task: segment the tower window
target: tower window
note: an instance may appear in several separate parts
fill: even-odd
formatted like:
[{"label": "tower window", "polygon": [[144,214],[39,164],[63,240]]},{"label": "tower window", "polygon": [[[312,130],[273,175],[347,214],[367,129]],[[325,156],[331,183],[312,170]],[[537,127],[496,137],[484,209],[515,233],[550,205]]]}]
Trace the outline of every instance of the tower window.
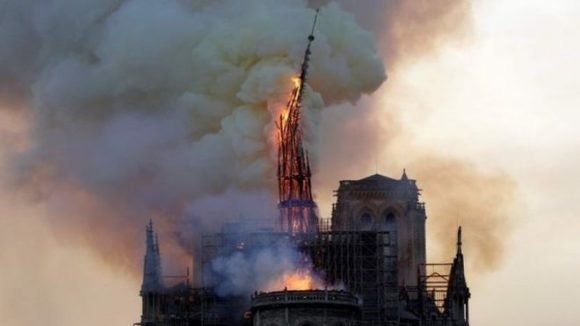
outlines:
[{"label": "tower window", "polygon": [[372,218],[370,214],[368,213],[363,213],[361,216],[360,221],[361,229],[365,230],[369,230],[371,226],[372,222]]},{"label": "tower window", "polygon": [[388,212],[384,214],[382,223],[383,229],[388,230],[395,230],[396,228],[396,215],[392,212]]}]

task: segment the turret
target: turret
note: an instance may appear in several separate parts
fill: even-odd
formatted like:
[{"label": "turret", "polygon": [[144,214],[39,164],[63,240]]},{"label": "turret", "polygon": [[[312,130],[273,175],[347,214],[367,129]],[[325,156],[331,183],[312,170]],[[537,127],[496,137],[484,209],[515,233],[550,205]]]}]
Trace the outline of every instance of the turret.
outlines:
[{"label": "turret", "polygon": [[162,278],[161,263],[158,238],[156,233],[154,232],[152,220],[146,227],[145,255],[144,257],[143,282],[141,287],[142,307],[141,325],[153,325],[158,318],[160,311],[160,302],[163,289]]}]

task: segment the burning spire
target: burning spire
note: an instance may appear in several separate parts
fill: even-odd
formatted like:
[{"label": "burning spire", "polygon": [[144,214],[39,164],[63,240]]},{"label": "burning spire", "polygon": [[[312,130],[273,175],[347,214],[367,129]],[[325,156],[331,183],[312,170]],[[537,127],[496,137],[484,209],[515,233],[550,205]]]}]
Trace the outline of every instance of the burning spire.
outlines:
[{"label": "burning spire", "polygon": [[307,153],[304,149],[302,142],[301,112],[303,92],[307,77],[311,52],[311,45],[314,40],[314,32],[319,11],[317,9],[311,32],[308,38],[308,43],[301,66],[300,76],[294,80],[295,84],[284,112],[280,116],[278,124],[279,132],[278,175],[280,222],[281,230],[292,234],[303,233],[315,233],[318,229],[318,219],[316,211],[316,205],[312,198],[311,183],[311,172]]}]

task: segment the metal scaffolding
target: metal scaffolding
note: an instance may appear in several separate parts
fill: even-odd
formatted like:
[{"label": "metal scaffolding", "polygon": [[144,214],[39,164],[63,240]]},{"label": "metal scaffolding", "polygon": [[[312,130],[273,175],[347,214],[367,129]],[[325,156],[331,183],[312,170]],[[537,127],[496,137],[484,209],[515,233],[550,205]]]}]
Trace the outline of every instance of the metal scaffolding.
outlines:
[{"label": "metal scaffolding", "polygon": [[423,264],[418,267],[419,271],[417,292],[419,315],[423,317],[423,326],[443,326],[452,325],[451,319],[447,315],[445,308],[450,277],[449,273],[453,264],[444,263]]},{"label": "metal scaffolding", "polygon": [[[282,232],[221,233],[204,236],[202,242],[202,264],[208,266],[215,257],[226,252],[238,251],[269,246],[281,241],[287,241],[296,246],[297,250],[309,257],[310,261],[320,274],[324,276],[325,283],[332,287],[343,288],[360,296],[362,300],[362,320],[369,325],[398,325],[399,317],[399,306],[398,297],[399,293],[397,267],[397,238],[395,232],[383,231],[327,231],[309,235],[293,235]],[[211,280],[205,278],[204,286],[211,284]]]},{"label": "metal scaffolding", "polygon": [[327,284],[338,286],[343,286],[348,290],[361,296],[363,302],[362,309],[362,320],[369,325],[398,325],[398,289],[396,236],[393,232],[381,231],[358,232],[354,231],[331,231],[318,233],[315,238],[305,241],[300,245],[303,251],[309,254],[314,265],[324,273]]}]

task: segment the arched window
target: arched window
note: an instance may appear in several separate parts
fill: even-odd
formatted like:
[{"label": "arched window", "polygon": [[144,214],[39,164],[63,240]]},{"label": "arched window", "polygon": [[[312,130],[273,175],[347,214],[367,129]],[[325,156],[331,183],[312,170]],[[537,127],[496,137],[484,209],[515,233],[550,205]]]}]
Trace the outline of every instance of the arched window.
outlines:
[{"label": "arched window", "polygon": [[395,214],[391,211],[388,211],[383,214],[382,223],[382,229],[385,230],[396,230],[397,219]]},{"label": "arched window", "polygon": [[360,218],[360,229],[363,230],[370,230],[372,223],[372,219],[371,215],[367,212],[366,212],[362,214]]}]

